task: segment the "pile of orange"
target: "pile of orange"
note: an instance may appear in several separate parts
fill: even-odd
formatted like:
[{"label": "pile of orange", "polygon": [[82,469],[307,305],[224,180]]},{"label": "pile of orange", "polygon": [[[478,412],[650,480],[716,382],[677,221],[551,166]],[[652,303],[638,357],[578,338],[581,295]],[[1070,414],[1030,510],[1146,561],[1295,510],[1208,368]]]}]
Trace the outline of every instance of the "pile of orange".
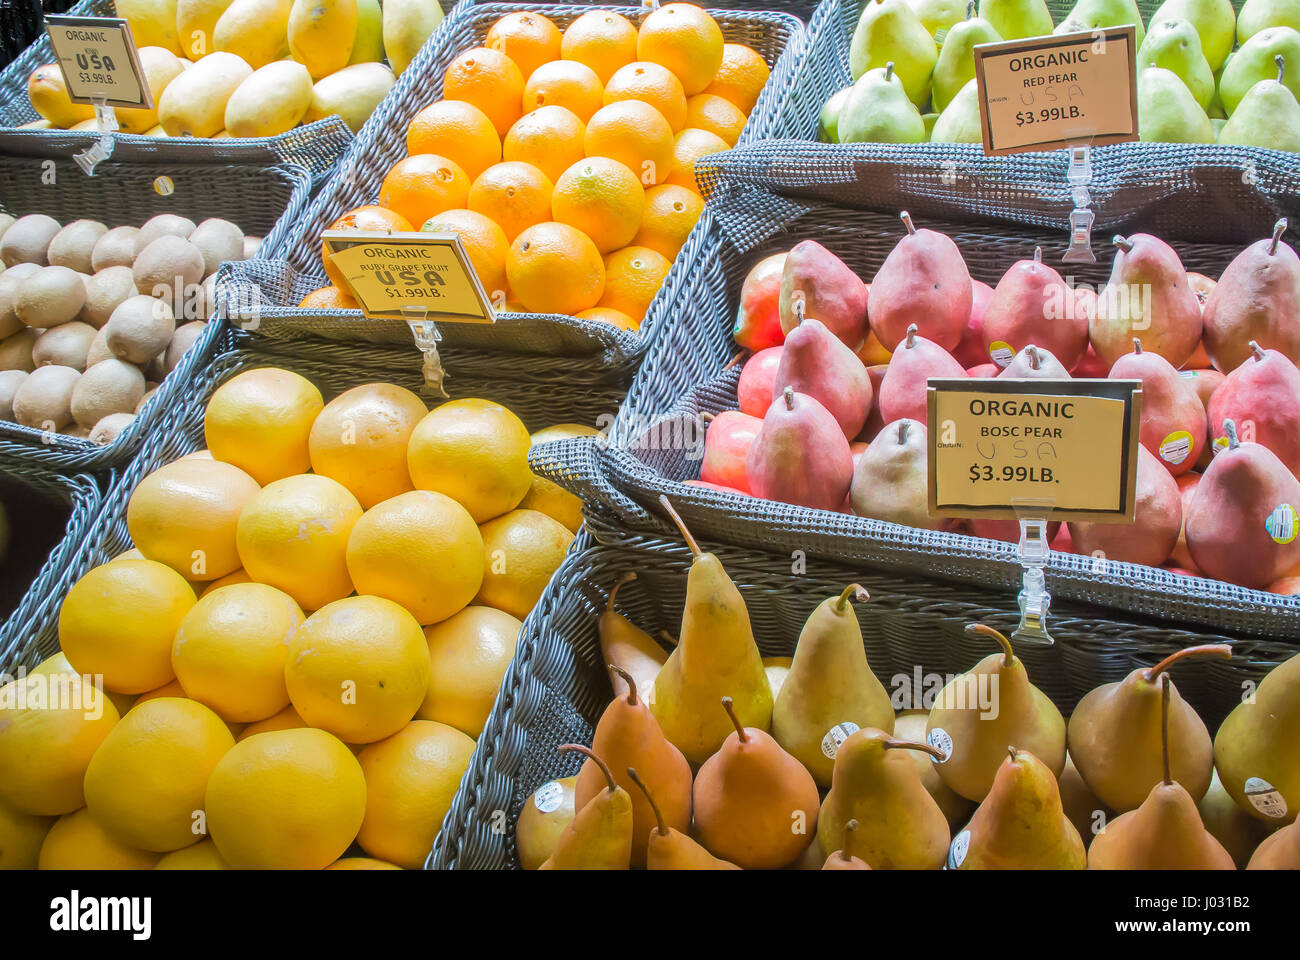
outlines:
[{"label": "pile of orange", "polygon": [[[726,43],[716,20],[695,4],[670,3],[648,14],[639,29],[618,13],[596,10],[577,17],[564,32],[539,12],[512,12],[494,23],[481,46],[463,52],[445,69],[442,100],[423,109],[407,127],[407,156],[386,173],[377,203],[347,212],[331,229],[452,232],[460,236],[490,297],[505,311],[568,314],[636,330],[704,206],[693,172],[698,158],[734,146],[770,72],[762,57],[747,45]],[[321,308],[353,306],[337,285],[313,292],[301,304]]]}]

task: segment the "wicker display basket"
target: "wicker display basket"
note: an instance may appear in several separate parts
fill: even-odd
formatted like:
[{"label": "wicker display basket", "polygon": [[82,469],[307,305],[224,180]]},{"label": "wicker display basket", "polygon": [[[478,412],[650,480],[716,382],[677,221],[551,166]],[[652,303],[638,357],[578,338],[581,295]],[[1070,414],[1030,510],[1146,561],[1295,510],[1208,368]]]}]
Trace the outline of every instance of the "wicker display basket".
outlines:
[{"label": "wicker display basket", "polygon": [[[95,179],[87,178],[72,160],[47,144],[38,156],[16,156],[5,152],[10,134],[0,133],[0,211],[16,216],[42,212],[65,224],[79,218],[95,219],[111,226],[141,224],[159,213],[175,213],[199,222],[211,216],[232,220],[248,233],[265,237],[259,256],[278,256],[286,229],[303,215],[312,183],[307,169],[290,163],[262,166],[162,162],[139,151],[136,144],[120,144],[112,158],[99,166]],[[125,465],[166,412],[182,396],[193,375],[204,367],[215,351],[220,324],[210,323],[200,339],[162,384],[154,398],[118,438],[104,447],[82,439],[46,433],[0,420],[0,441],[10,441],[16,458],[49,465],[64,472],[100,472]]]},{"label": "wicker display basket", "polygon": [[[141,157],[150,157],[158,162],[268,165],[282,163],[298,164],[310,171],[314,184],[319,185],[329,176],[354,136],[339,117],[333,116],[274,137],[214,139],[204,138],[159,138],[123,133],[114,134],[119,144],[131,144]],[[36,68],[56,61],[42,22],[38,38],[0,74],[0,128],[7,134],[0,149],[5,153],[43,153],[50,151],[69,157],[89,147],[100,135],[94,131],[34,130],[13,129],[40,118],[30,102],[27,91],[28,78]],[[114,0],[84,0],[67,10],[68,15],[117,17]]]},{"label": "wicker display basket", "polygon": [[[344,156],[337,178],[319,195],[291,238],[284,265],[232,265],[224,280],[253,282],[262,290],[259,333],[268,336],[295,337],[306,323],[316,334],[397,344],[410,344],[411,332],[401,322],[364,320],[357,310],[303,310],[296,306],[306,294],[328,284],[320,260],[320,234],[345,211],[373,201],[390,166],[407,156],[405,137],[408,123],[421,109],[442,97],[442,76],[449,62],[465,50],[481,44],[493,22],[509,12],[531,9],[526,3],[460,5],[445,21]],[[702,217],[638,332],[622,331],[607,324],[560,315],[502,314],[495,325],[447,324],[442,329],[446,344],[507,352],[570,357],[573,370],[625,384],[666,327],[690,320],[677,314],[672,276],[699,256],[706,225]],[[713,10],[726,38],[751,45],[772,67],[771,78],[750,116],[740,141],[747,142],[775,136],[774,116],[803,45],[803,24],[788,14],[730,10]],[[634,7],[554,5],[545,11],[561,28],[590,10],[609,9],[639,22],[649,10]]]},{"label": "wicker display basket", "polygon": [[[638,577],[619,591],[619,611],[652,635],[662,629],[677,636],[691,556],[679,537],[629,536],[617,545],[592,547],[592,533],[610,539],[590,523],[579,553],[572,553],[553,579],[526,625],[469,769],[439,834],[427,866],[434,869],[518,869],[514,827],[521,807],[543,782],[576,773],[581,760],[556,751],[563,742],[590,743],[594,725],[612,696],[600,652],[597,622],[611,586],[630,570]],[[981,621],[1009,633],[1017,621],[1015,598],[1007,593],[881,574],[862,567],[809,560],[806,571],[793,575],[789,556],[704,542],[701,547],[717,554],[745,600],[758,646],[764,656],[790,656],[805,619],[819,602],[857,581],[871,593],[871,602],[855,605],[870,666],[891,694],[903,695],[916,672],[947,675],[963,671],[991,652],[989,641],[965,635],[965,625]],[[1235,642],[1232,659],[1185,662],[1172,672],[1179,690],[1213,729],[1241,698],[1242,681],[1256,680],[1298,648],[1283,642],[1208,637],[1135,620],[1095,618],[1091,610],[1063,602],[1053,612],[1054,648],[1015,645],[1032,679],[1067,715],[1081,696],[1097,684],[1118,680],[1137,667],[1150,665],[1182,646],[1205,642]]]}]

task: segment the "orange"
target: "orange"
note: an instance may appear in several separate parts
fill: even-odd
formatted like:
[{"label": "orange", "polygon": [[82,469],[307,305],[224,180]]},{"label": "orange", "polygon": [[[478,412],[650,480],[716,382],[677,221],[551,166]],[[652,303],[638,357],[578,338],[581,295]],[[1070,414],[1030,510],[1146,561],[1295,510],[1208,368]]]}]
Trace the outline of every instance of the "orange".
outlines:
[{"label": "orange", "polygon": [[597,305],[604,290],[604,270],[599,251],[591,239],[575,228],[564,224],[549,222],[535,225],[520,233],[513,242],[507,262],[507,273],[511,291],[529,312],[571,314]]},{"label": "orange", "polygon": [[[374,205],[364,205],[343,214],[330,225],[329,230],[371,232],[411,232],[413,228],[410,222],[399,214],[382,206]],[[344,286],[344,277],[324,256],[324,248],[322,244],[322,264],[333,285],[340,287]]]},{"label": "orange", "polygon": [[683,246],[704,208],[703,200],[698,194],[681,186],[669,183],[656,186],[646,191],[646,200],[640,229],[632,241],[632,245],[648,247],[672,261]]},{"label": "orange", "polygon": [[453,161],[435,154],[418,154],[401,160],[390,169],[382,182],[379,198],[382,205],[396,211],[412,224],[423,224],[430,218],[449,209],[464,208],[471,181],[462,168]]},{"label": "orange", "polygon": [[626,100],[612,103],[602,108],[589,120],[584,138],[584,146],[588,156],[603,156],[619,161],[631,169],[646,187],[666,180],[673,166],[673,133],[670,124],[656,108],[637,100]]},{"label": "orange", "polygon": [[554,22],[539,13],[531,12],[515,12],[503,16],[489,29],[484,42],[485,47],[501,52],[515,62],[524,78],[530,76],[541,64],[561,58],[561,34]]},{"label": "orange", "polygon": [[552,200],[552,207],[555,221],[575,227],[588,235],[602,254],[626,246],[636,234],[641,222],[644,205],[644,190],[634,173],[618,161],[602,157],[592,157],[580,161],[569,168],[556,182]]},{"label": "orange", "polygon": [[692,128],[704,130],[715,134],[729,145],[734,147],[745,125],[746,119],[745,114],[732,102],[718,95],[704,93],[691,97],[687,103],[687,125]]},{"label": "orange", "polygon": [[762,90],[770,75],[770,70],[762,56],[745,44],[725,43],[723,47],[722,59],[715,78],[703,92],[724,97],[747,114],[752,111]]},{"label": "orange", "polygon": [[310,466],[308,439],[312,424],[324,405],[319,389],[301,375],[280,368],[264,367],[243,372],[222,384],[209,399],[203,418],[207,446],[215,459],[238,466],[261,485],[309,470]]},{"label": "orange", "polygon": [[526,228],[550,219],[553,184],[539,169],[527,163],[512,161],[495,165],[483,173],[471,187],[466,205],[470,210],[483,215],[497,223],[511,242]]},{"label": "orange", "polygon": [[580,312],[575,315],[580,318],[607,323],[624,330],[634,331],[639,328],[639,323],[623,312],[609,307],[598,306]]},{"label": "orange", "polygon": [[608,11],[588,11],[572,22],[562,35],[561,58],[582,63],[593,69],[602,82],[607,82],[619,68],[637,59],[637,28],[621,14]]},{"label": "orange", "polygon": [[504,301],[506,286],[505,263],[510,243],[503,229],[494,221],[482,214],[466,209],[446,211],[428,220],[421,229],[425,232],[453,233],[459,236],[485,292],[494,303]]},{"label": "orange", "polygon": [[534,165],[553,183],[569,167],[585,156],[583,141],[586,124],[572,111],[560,106],[544,106],[526,114],[512,126],[503,143],[502,158],[506,161],[521,161]]},{"label": "orange", "polygon": [[622,100],[640,100],[653,106],[665,116],[674,132],[682,128],[686,124],[687,101],[681,82],[670,70],[658,64],[647,62],[634,62],[619,69],[607,83],[604,94],[604,104]]},{"label": "orange", "polygon": [[615,308],[640,322],[654,297],[662,285],[671,265],[667,259],[655,251],[644,247],[629,246],[608,255],[604,259],[606,286],[599,305]]},{"label": "orange", "polygon": [[331,285],[317,290],[310,293],[300,302],[299,307],[308,309],[333,310],[338,309],[349,310],[358,308],[356,301],[348,294],[338,287]]},{"label": "orange", "polygon": [[687,188],[700,195],[700,189],[695,178],[695,163],[699,158],[728,149],[728,144],[716,134],[695,128],[689,127],[677,134],[673,148],[673,158],[670,175],[666,178],[666,182]]},{"label": "orange", "polygon": [[557,60],[540,66],[528,80],[522,93],[522,107],[524,114],[547,105],[566,107],[585,123],[603,104],[603,87],[599,77],[589,67],[574,61]]},{"label": "orange", "polygon": [[496,608],[522,621],[533,608],[551,577],[562,562],[575,535],[558,521],[536,510],[518,509],[480,525],[488,562],[483,584],[474,603]]},{"label": "orange", "polygon": [[461,167],[471,180],[487,168],[501,159],[501,139],[491,120],[481,109],[467,102],[454,100],[443,100],[426,107],[412,119],[407,130],[406,142],[408,155],[432,154],[448,158]]},{"label": "orange", "polygon": [[637,40],[637,58],[661,64],[678,76],[688,97],[701,92],[714,80],[722,63],[724,40],[720,27],[706,11],[692,4],[671,3],[651,12],[642,23]]},{"label": "orange", "polygon": [[399,494],[413,489],[406,463],[407,442],[415,426],[428,410],[425,403],[414,393],[402,387],[387,383],[368,383],[349,389],[328,403],[312,424],[308,442],[311,468],[317,474],[331,478],[346,487],[365,509]]},{"label": "orange", "polygon": [[461,53],[448,65],[443,78],[443,99],[465,101],[474,105],[490,118],[499,136],[504,136],[521,114],[520,106],[524,83],[524,77],[518,65],[504,53],[485,47],[476,47]]}]

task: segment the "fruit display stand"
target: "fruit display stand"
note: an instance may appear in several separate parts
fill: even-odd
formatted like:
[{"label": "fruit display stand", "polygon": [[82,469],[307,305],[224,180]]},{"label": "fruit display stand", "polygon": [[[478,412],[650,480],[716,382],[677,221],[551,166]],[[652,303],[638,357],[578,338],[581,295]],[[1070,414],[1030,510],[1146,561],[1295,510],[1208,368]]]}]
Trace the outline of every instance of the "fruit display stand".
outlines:
[{"label": "fruit display stand", "polygon": [[[200,221],[213,216],[228,219],[249,233],[264,238],[260,255],[276,256],[286,231],[302,214],[310,195],[311,179],[308,169],[295,164],[273,163],[265,165],[166,162],[134,144],[121,144],[111,159],[100,166],[95,178],[89,178],[56,146],[45,144],[30,156],[9,151],[9,133],[0,133],[0,208],[15,217],[40,213],[65,223],[82,218],[101,220],[106,224],[138,226],[157,214],[174,213]],[[212,359],[220,334],[220,324],[211,323],[135,419],[113,442],[102,446],[80,438],[43,432],[8,421],[0,421],[0,439],[8,442],[15,458],[48,464],[66,472],[88,471],[100,473],[127,463],[186,390],[192,377]]]},{"label": "fruit display stand", "polygon": [[[262,291],[258,331],[268,336],[292,337],[305,328],[317,335],[410,344],[409,328],[398,322],[365,320],[358,310],[307,309],[297,306],[303,297],[329,283],[322,269],[320,236],[341,214],[373,201],[390,166],[406,157],[406,130],[412,118],[442,96],[443,73],[459,53],[482,44],[489,28],[505,15],[529,10],[528,4],[462,4],[451,13],[343,157],[337,178],[318,196],[286,246],[283,264],[232,265],[222,282],[254,282]],[[444,325],[444,344],[515,353],[566,357],[571,368],[625,384],[665,328],[690,320],[672,311],[674,274],[697,257],[706,224],[699,222],[650,308],[639,333],[620,329],[611,324],[555,314],[501,313],[495,326],[466,324]],[[803,47],[802,23],[788,14],[718,9],[712,12],[726,40],[750,45],[769,65],[772,73],[740,137],[743,143],[774,136],[774,113]],[[651,12],[646,8],[548,5],[544,13],[561,29],[586,12],[608,9],[638,23]]]}]

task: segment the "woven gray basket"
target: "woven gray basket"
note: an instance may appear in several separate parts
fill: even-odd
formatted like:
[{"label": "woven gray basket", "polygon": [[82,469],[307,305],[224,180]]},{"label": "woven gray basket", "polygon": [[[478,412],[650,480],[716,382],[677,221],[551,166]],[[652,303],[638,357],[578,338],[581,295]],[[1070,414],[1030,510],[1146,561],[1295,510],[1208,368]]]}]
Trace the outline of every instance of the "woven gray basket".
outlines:
[{"label": "woven gray basket", "polygon": [[[163,163],[256,164],[294,163],[308,169],[316,186],[329,176],[354,137],[340,118],[333,116],[270,138],[233,138],[218,140],[203,138],[157,138],[121,133],[115,135],[119,145],[131,144],[144,157]],[[52,46],[42,24],[40,37],[0,73],[0,128],[16,128],[40,118],[26,94],[28,78],[37,67],[55,62]],[[51,150],[68,157],[89,147],[100,135],[95,131],[17,130],[6,130],[0,148],[5,153],[40,153]],[[84,0],[67,10],[70,15],[116,17],[114,0]]]},{"label": "woven gray basket", "polygon": [[[232,265],[223,282],[247,281],[260,286],[259,335],[292,338],[306,328],[316,335],[409,345],[411,332],[400,322],[364,320],[359,311],[300,310],[297,305],[306,294],[329,283],[320,262],[320,233],[347,210],[372,202],[389,167],[407,155],[405,137],[410,118],[442,96],[442,76],[449,62],[466,49],[481,44],[490,26],[505,13],[529,9],[528,4],[492,3],[459,6],[446,20],[362,131],[341,162],[339,175],[317,198],[289,244],[284,265]],[[504,314],[495,325],[445,324],[442,332],[447,344],[508,352],[575,357],[574,369],[625,382],[667,325],[682,321],[669,313],[676,301],[671,274],[653,302],[639,332],[621,331],[607,324],[565,316],[533,314]],[[789,14],[729,10],[713,11],[727,39],[749,44],[767,60],[773,72],[748,121],[740,142],[770,138],[779,132],[772,121],[803,46],[803,25]],[[562,28],[591,9],[610,9],[639,22],[649,11],[635,7],[554,5],[544,12]],[[676,261],[680,266],[698,255],[703,227],[700,223]]]},{"label": "woven gray basket", "polygon": [[[76,164],[53,145],[41,143],[35,156],[16,156],[3,153],[9,134],[0,133],[0,210],[16,216],[42,212],[64,223],[80,218],[96,219],[110,226],[139,225],[158,213],[176,213],[200,221],[210,216],[229,219],[250,234],[265,236],[260,256],[278,256],[286,230],[303,214],[311,189],[310,173],[303,167],[287,163],[264,166],[160,162],[134,144],[121,143],[111,159],[99,165],[95,179],[87,178]],[[164,380],[154,398],[118,438],[104,447],[82,439],[45,433],[0,420],[0,440],[11,441],[15,456],[68,472],[98,472],[125,465],[169,408],[180,399],[195,372],[202,369],[214,353],[219,335],[219,324],[211,323],[177,368]],[[174,192],[161,195],[154,180],[166,176]]]},{"label": "woven gray basket", "polygon": [[[580,540],[584,553],[572,553],[553,579],[523,630],[515,656],[427,865],[434,869],[518,869],[514,827],[521,807],[542,783],[576,773],[581,762],[556,751],[565,742],[589,743],[594,726],[612,695],[601,657],[596,623],[612,585],[628,570],[638,575],[619,592],[619,611],[653,635],[661,628],[678,635],[690,555],[678,537],[631,536],[616,545],[591,547],[594,534],[607,541],[611,532],[590,526]],[[717,545],[706,540],[701,546],[717,554],[745,600],[758,645],[764,656],[791,656],[802,624],[817,603],[855,581],[867,587],[872,600],[856,606],[869,662],[886,689],[900,690],[900,676],[912,679],[915,670],[946,675],[965,670],[990,652],[987,640],[966,636],[964,626],[981,621],[1009,633],[1018,620],[1014,594],[876,573],[868,569],[809,560],[806,571],[793,578],[789,555]],[[1257,681],[1275,664],[1297,652],[1293,644],[1261,640],[1239,640],[1179,631],[1131,620],[1094,618],[1090,610],[1063,602],[1053,612],[1054,648],[1016,645],[1032,680],[1067,713],[1092,686],[1117,680],[1183,646],[1207,642],[1234,642],[1232,659],[1188,662],[1174,669],[1177,687],[1213,729],[1240,699],[1243,680]]]}]

